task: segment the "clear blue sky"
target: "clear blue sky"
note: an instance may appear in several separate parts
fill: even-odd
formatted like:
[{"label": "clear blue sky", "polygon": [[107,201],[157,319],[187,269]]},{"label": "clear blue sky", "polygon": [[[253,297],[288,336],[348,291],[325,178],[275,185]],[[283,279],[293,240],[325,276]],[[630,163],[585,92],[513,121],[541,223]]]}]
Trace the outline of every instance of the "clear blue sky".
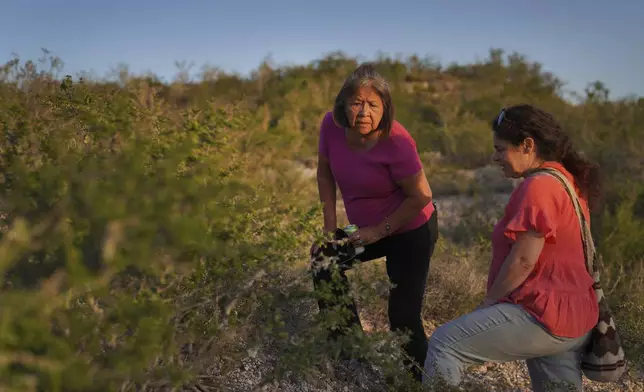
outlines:
[{"label": "clear blue sky", "polygon": [[0,4],[0,54],[8,61],[14,52],[24,59],[35,59],[41,56],[40,47],[47,48],[64,60],[66,72],[73,74],[80,70],[93,71],[101,75],[121,63],[127,63],[133,72],[151,71],[168,80],[176,73],[175,60],[196,63],[195,70],[207,63],[243,73],[255,68],[269,53],[276,64],[306,63],[331,51],[342,50],[349,54],[372,58],[378,53],[432,55],[444,64],[455,61],[461,63],[486,57],[491,46],[519,52],[538,62],[568,83],[567,88],[582,91],[589,81],[601,80],[610,88],[612,98],[634,93],[644,97],[644,0],[532,0],[407,1],[403,0],[340,1],[270,0],[263,1],[235,0],[156,0],[2,0]]}]

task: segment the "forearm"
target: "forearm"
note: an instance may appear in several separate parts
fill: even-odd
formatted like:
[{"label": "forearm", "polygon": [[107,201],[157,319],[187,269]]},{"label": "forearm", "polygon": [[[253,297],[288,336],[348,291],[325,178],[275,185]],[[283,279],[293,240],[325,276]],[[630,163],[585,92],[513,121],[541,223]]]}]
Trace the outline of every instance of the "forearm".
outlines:
[{"label": "forearm", "polygon": [[324,227],[325,231],[334,231],[337,227],[336,198],[336,187],[335,180],[331,177],[324,175],[318,175],[317,179],[320,201],[323,205]]},{"label": "forearm", "polygon": [[[398,208],[388,217],[378,225],[379,232],[385,235],[394,232],[415,218],[425,206],[431,202],[431,197],[415,196],[408,196]],[[387,234],[386,226],[387,222],[389,225],[389,229]]]},{"label": "forearm", "polygon": [[496,302],[510,294],[526,280],[534,268],[534,263],[526,258],[518,257],[511,252],[507,259],[505,261],[486,297],[491,302]]}]

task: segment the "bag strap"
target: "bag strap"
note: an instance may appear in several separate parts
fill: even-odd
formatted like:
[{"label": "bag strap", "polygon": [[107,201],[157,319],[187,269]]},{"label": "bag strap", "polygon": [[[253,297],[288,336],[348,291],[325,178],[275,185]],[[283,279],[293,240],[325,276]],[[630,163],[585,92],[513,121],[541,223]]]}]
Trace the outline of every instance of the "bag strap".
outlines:
[{"label": "bag strap", "polygon": [[576,212],[580,225],[586,263],[586,267],[589,274],[598,280],[598,269],[596,263],[596,250],[591,233],[590,228],[580,203],[579,198],[575,189],[568,179],[558,170],[551,168],[542,168],[537,170],[534,174],[546,174],[556,178],[561,182],[570,197]]}]

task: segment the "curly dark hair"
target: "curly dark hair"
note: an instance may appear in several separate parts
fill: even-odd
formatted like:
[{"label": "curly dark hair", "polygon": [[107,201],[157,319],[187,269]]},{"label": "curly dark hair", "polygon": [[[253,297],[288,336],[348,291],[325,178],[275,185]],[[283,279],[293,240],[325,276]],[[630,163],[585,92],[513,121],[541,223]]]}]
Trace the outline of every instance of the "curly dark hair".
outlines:
[{"label": "curly dark hair", "polygon": [[538,156],[543,160],[560,162],[574,177],[576,184],[583,196],[588,202],[590,208],[596,207],[600,202],[603,193],[600,175],[599,166],[585,157],[574,147],[571,139],[553,115],[537,107],[527,104],[521,104],[503,109],[492,121],[491,125],[496,137],[506,141],[513,145],[518,146],[529,136],[533,139],[537,147]]}]

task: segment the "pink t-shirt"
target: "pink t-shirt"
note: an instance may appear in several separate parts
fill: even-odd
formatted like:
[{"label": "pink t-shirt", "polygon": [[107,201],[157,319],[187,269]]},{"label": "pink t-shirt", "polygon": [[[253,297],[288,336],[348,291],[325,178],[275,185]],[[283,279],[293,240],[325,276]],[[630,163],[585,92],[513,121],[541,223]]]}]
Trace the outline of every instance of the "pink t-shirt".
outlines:
[{"label": "pink t-shirt", "polygon": [[[505,214],[495,226],[492,237],[492,261],[489,272],[487,289],[490,289],[516,239],[516,233],[531,230],[541,233],[545,236],[545,243],[534,269],[523,283],[502,301],[521,305],[553,334],[562,337],[576,338],[585,335],[598,321],[598,305],[593,287],[593,279],[587,271],[581,237],[580,226],[574,207],[564,187],[556,178],[546,175],[539,175],[525,179],[512,194],[505,209]],[[541,167],[550,167],[558,169],[574,184],[572,175],[559,163],[547,162]],[[586,201],[580,197],[581,206],[589,223],[590,218]]]},{"label": "pink t-shirt", "polygon": [[[367,151],[355,152],[348,147],[344,129],[336,125],[330,112],[325,115],[321,125],[319,144],[319,153],[328,159],[336,182],[341,192],[349,222],[361,227],[378,225],[401,205],[406,196],[403,190],[396,182],[417,173],[422,168],[415,141],[400,123],[394,121],[389,138],[380,140],[374,147]],[[426,223],[434,210],[433,204],[429,203],[416,217],[395,232],[400,233],[417,228]]]}]

